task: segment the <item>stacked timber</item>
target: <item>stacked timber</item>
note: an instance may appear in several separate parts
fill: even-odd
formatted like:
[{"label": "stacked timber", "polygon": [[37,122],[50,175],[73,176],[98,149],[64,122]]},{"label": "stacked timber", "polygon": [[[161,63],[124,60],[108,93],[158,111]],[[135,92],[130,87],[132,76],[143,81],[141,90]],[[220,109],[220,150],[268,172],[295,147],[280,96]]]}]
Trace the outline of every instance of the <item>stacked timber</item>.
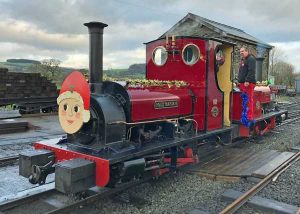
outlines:
[{"label": "stacked timber", "polygon": [[52,97],[57,96],[57,89],[55,84],[49,81],[46,77],[42,77],[39,73],[24,73],[8,72],[8,68],[0,68],[0,98],[15,98],[38,97]]},{"label": "stacked timber", "polygon": [[28,122],[24,121],[10,121],[0,120],[0,134],[6,134],[10,133],[23,132],[27,130],[28,130],[29,127],[27,126],[29,125]]}]

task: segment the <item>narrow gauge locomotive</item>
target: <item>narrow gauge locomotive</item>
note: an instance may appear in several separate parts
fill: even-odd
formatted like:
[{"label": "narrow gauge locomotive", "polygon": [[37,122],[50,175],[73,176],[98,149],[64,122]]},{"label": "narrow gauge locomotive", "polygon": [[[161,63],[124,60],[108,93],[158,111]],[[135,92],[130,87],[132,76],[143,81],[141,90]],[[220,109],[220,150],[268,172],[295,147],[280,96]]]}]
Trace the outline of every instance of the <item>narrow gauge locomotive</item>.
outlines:
[{"label": "narrow gauge locomotive", "polygon": [[198,162],[197,147],[207,142],[218,142],[222,144],[230,144],[234,138],[261,135],[271,129],[287,115],[287,111],[275,109],[271,97],[271,92],[268,86],[256,86],[254,100],[254,119],[251,124],[242,124],[240,120],[244,111],[242,103],[241,93],[233,87],[232,78],[233,44],[227,41],[216,40],[212,38],[186,37],[174,36],[156,40],[146,43],[146,78],[148,82],[157,84],[122,84],[103,80],[102,59],[103,30],[108,25],[98,22],[92,22],[84,24],[89,28],[90,40],[90,70],[89,81],[90,95],[89,120],[81,126],[77,132],[69,132],[65,138],[48,140],[35,143],[36,151],[20,154],[20,175],[28,177],[31,183],[43,184],[48,174],[55,172],[55,185],[58,190],[65,193],[81,191],[96,185],[102,187],[140,178],[146,173],[158,176],[185,164]]}]

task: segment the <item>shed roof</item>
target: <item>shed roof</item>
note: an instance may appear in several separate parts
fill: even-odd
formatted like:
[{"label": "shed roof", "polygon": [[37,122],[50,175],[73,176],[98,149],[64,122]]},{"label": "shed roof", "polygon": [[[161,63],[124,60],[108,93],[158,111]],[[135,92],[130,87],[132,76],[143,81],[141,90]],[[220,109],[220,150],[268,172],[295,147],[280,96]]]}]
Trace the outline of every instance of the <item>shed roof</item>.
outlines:
[{"label": "shed roof", "polygon": [[[202,36],[201,31],[202,25],[208,28],[217,34],[218,39],[230,38],[239,41],[264,47],[270,49],[272,48],[272,46],[248,34],[242,30],[237,28],[213,21],[191,13],[188,13],[183,19],[176,23],[173,27],[163,34],[160,38],[164,38],[166,34],[170,35],[183,36]],[[211,37],[211,35],[207,35],[207,37]]]}]

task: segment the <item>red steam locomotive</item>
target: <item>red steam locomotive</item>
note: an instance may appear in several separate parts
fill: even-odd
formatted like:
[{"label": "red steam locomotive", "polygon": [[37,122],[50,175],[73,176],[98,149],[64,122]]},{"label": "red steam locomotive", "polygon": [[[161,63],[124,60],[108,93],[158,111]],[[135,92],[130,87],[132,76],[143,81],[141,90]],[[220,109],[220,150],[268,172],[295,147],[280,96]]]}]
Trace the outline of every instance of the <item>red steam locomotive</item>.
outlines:
[{"label": "red steam locomotive", "polygon": [[[198,162],[197,145],[206,142],[218,142],[222,144],[230,144],[234,138],[261,135],[273,128],[287,115],[287,111],[275,109],[271,96],[271,92],[268,86],[256,86],[253,105],[255,110],[254,115],[255,120],[249,123],[245,117],[247,109],[240,91],[234,88],[232,81],[232,61],[234,44],[224,41],[207,38],[171,36],[146,43],[146,82],[128,82],[124,84],[106,81],[102,81],[102,57],[103,29],[108,25],[98,22],[84,24],[89,28],[90,38],[90,66],[89,87],[80,86],[78,73],[73,73],[74,77],[66,80],[66,84],[58,100],[60,106],[59,113],[61,124],[66,127],[67,137],[60,139],[55,139],[38,142],[34,144],[36,151],[20,155],[20,175],[28,177],[31,183],[44,184],[48,174],[55,172],[55,185],[58,190],[65,193],[71,193],[85,190],[96,185],[101,187],[140,178],[146,173],[150,173],[155,177],[185,164]],[[76,123],[71,117],[79,119],[83,114],[83,119]]]}]

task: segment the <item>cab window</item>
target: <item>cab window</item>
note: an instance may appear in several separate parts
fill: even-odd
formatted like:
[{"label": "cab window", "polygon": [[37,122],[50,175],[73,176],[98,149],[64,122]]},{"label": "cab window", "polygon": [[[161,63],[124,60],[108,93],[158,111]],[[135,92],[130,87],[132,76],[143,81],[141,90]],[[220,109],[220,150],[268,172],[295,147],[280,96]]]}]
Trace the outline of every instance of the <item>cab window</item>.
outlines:
[{"label": "cab window", "polygon": [[189,44],[185,46],[182,53],[182,58],[185,64],[189,65],[193,65],[199,60],[200,52],[200,51],[197,45],[193,44]]},{"label": "cab window", "polygon": [[156,48],[155,48],[152,55],[152,59],[155,65],[160,66],[164,65],[166,63],[168,56],[167,52],[165,48],[161,46],[160,46]]}]

